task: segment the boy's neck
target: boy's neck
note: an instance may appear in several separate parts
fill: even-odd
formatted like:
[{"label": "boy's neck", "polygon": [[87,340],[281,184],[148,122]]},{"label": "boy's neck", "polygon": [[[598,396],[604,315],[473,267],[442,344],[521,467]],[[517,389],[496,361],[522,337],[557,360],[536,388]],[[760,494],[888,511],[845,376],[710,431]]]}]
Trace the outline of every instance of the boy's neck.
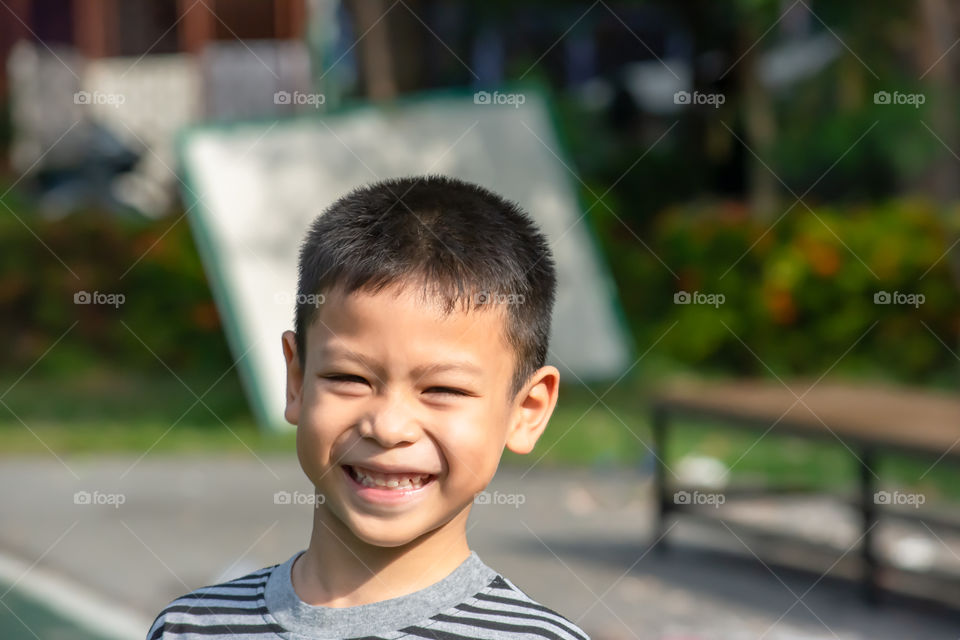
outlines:
[{"label": "boy's neck", "polygon": [[471,553],[465,536],[468,508],[445,524],[405,545],[397,547],[378,547],[358,539],[344,523],[322,506],[315,510],[313,531],[308,549],[295,561],[291,573],[292,587],[302,601],[315,606],[346,607],[372,603],[409,594],[432,585],[453,572]]}]

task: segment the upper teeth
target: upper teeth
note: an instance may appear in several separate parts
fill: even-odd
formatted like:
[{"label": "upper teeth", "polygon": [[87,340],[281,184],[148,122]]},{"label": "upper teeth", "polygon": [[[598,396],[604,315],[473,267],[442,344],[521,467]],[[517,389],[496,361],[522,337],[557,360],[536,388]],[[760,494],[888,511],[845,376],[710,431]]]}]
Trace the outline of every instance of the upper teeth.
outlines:
[{"label": "upper teeth", "polygon": [[391,488],[420,488],[422,485],[430,476],[429,474],[382,474],[375,472],[361,469],[355,466],[352,468],[355,476],[360,483],[371,487],[375,486]]}]

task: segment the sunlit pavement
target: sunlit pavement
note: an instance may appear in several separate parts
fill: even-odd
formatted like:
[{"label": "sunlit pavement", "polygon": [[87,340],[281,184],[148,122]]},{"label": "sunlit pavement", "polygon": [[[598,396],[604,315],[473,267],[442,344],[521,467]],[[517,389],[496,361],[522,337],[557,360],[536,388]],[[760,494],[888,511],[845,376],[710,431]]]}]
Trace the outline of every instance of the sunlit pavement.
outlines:
[{"label": "sunlit pavement", "polygon": [[[658,639],[821,638],[956,638],[960,618],[939,609],[894,600],[875,610],[863,603],[856,584],[843,579],[783,569],[756,559],[767,555],[733,530],[681,520],[670,530],[671,549],[666,555],[650,549],[653,511],[649,478],[631,470],[554,469],[536,465],[530,470],[502,466],[486,495],[474,507],[467,532],[471,546],[487,562],[536,599],[576,621],[596,640],[620,638]],[[284,560],[307,544],[312,506],[294,503],[311,492],[294,456],[212,458],[194,455],[177,457],[143,457],[10,458],[0,460],[0,550],[42,570],[56,573],[148,621],[170,600],[186,591]],[[276,492],[288,492],[291,504],[277,503]],[[849,557],[835,566],[834,573],[843,573]]]}]

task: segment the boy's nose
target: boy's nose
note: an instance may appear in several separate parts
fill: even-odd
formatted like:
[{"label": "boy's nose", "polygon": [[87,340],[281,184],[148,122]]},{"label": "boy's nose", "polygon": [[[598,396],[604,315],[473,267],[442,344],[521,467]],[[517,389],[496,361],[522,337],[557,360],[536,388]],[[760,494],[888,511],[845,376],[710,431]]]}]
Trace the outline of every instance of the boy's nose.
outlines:
[{"label": "boy's nose", "polygon": [[380,405],[364,420],[360,424],[360,433],[362,437],[375,439],[384,448],[396,446],[405,442],[414,443],[420,436],[421,430],[417,419],[412,408],[404,398],[395,395],[382,399]]}]

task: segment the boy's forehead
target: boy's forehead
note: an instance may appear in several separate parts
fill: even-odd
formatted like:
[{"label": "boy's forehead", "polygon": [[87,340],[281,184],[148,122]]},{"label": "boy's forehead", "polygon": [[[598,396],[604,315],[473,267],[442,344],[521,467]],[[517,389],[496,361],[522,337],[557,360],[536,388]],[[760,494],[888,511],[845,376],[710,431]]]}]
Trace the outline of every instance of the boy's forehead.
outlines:
[{"label": "boy's forehead", "polygon": [[503,337],[507,315],[503,305],[474,305],[472,300],[464,298],[456,300],[449,308],[446,299],[439,295],[426,292],[413,286],[390,285],[376,292],[360,289],[346,294],[342,289],[332,291],[324,296],[324,302],[318,306],[316,318],[324,322],[314,322],[312,329],[319,325],[321,330],[327,325],[338,320],[350,326],[367,319],[388,323],[392,321],[398,324],[405,320],[435,327],[438,323],[449,324],[452,331],[458,325],[467,331],[462,334],[465,341],[480,338],[487,342],[496,336]]},{"label": "boy's forehead", "polygon": [[335,289],[326,294],[324,303],[317,308],[321,313],[325,308],[341,310],[348,313],[371,312],[383,307],[402,307],[418,315],[442,321],[464,319],[475,323],[481,314],[490,322],[503,322],[505,316],[498,307],[503,305],[474,305],[475,295],[466,291],[455,299],[448,301],[447,297],[421,284],[389,284],[376,292],[363,288],[347,293],[342,289]]}]

